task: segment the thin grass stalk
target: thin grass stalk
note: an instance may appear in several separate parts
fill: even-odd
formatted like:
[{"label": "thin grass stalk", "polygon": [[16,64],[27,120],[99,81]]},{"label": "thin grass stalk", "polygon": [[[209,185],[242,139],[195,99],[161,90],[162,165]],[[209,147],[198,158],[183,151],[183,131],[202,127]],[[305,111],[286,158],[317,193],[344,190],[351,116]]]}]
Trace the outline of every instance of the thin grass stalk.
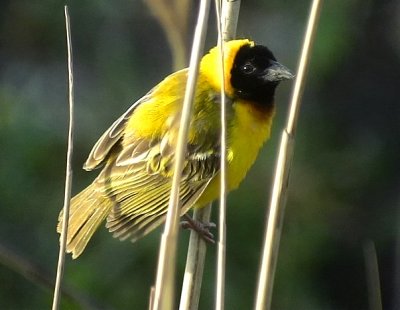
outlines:
[{"label": "thin grass stalk", "polygon": [[[180,306],[179,310],[194,309],[198,309],[203,272],[204,263],[206,252],[206,243],[199,237],[197,232],[192,231],[190,239],[187,259],[181,297]],[[236,1],[235,5],[226,5],[224,2],[224,8],[222,13],[225,18],[221,18],[221,2],[216,0],[216,7],[218,19],[219,33],[219,42],[222,42],[221,38],[226,41],[234,38],[236,31],[237,20],[240,6],[240,1]],[[194,211],[194,218],[203,222],[208,222],[211,214],[211,205]],[[225,199],[226,195],[225,174],[225,163],[222,163],[221,173],[222,181],[221,190],[223,198],[222,205],[226,205]],[[221,146],[225,155],[221,154],[221,158],[226,158],[226,134],[222,132]],[[220,231],[219,236],[225,236],[225,214],[219,219],[224,219],[219,223]],[[225,282],[220,280],[225,278],[225,268],[216,268],[220,271],[217,282],[223,283]],[[218,256],[224,258],[220,260],[225,267],[225,246],[219,247],[219,250],[223,249],[223,256]],[[221,113],[223,128],[225,125],[225,113],[223,110]],[[224,90],[221,96],[224,100],[221,104],[225,107]],[[219,240],[219,244],[225,244],[225,241]],[[223,28],[221,25],[221,20],[225,21]],[[225,289],[218,289],[219,293]],[[221,59],[221,65],[225,62]],[[216,287],[221,287],[218,283]],[[223,36],[222,33],[221,28],[223,29]],[[223,301],[223,298],[218,299]],[[223,231],[221,234],[221,227]],[[224,85],[223,81],[221,84]]]},{"label": "thin grass stalk", "polygon": [[313,0],[310,11],[300,59],[295,83],[292,94],[289,113],[286,127],[282,134],[275,173],[265,235],[256,296],[255,305],[256,310],[270,309],[271,305],[273,286],[280,239],[281,234],[289,180],[289,174],[293,157],[296,128],[305,82],[306,70],[309,62],[311,49],[315,35],[322,4],[321,0]]},{"label": "thin grass stalk", "polygon": [[227,185],[227,180],[226,169],[227,163],[226,156],[227,158],[226,141],[226,102],[224,69],[224,42],[222,32],[221,6],[220,0],[216,0],[216,4],[218,32],[218,44],[220,51],[220,66],[221,96],[221,116],[220,120],[221,126],[221,133],[220,137],[221,143],[220,184],[219,211],[218,229],[217,258],[216,296],[215,309],[220,310],[224,310],[225,292],[225,275],[226,253],[226,207]]},{"label": "thin grass stalk", "polygon": [[224,19],[222,19],[222,4],[220,0],[215,0],[215,4],[217,20],[218,40],[218,45],[220,52],[220,71],[221,97],[221,113],[220,117],[221,129],[220,137],[221,143],[220,184],[219,214],[218,229],[217,258],[216,296],[215,305],[215,309],[224,310],[225,280],[226,247],[226,197],[227,193],[226,176],[226,167],[227,163],[226,156],[226,104],[225,83],[224,52],[224,40],[222,30],[224,28]]},{"label": "thin grass stalk", "polygon": [[226,102],[227,100],[225,92],[224,43],[225,42],[234,38],[236,34],[236,29],[240,8],[240,1],[232,1],[224,0],[221,4],[221,0],[216,0],[216,11],[218,31],[218,43],[220,51],[220,61],[221,71],[220,69],[221,89],[221,148],[220,197],[218,234],[217,263],[216,296],[215,309],[220,310],[224,310],[225,300],[225,277],[226,255],[226,220],[227,176],[227,135],[226,112]]},{"label": "thin grass stalk", "polygon": [[200,59],[203,52],[206,30],[209,13],[210,0],[202,0],[200,4],[198,19],[196,26],[190,60],[188,77],[185,94],[176,149],[174,163],[174,173],[169,204],[164,231],[162,235],[159,256],[154,295],[154,310],[170,310],[174,309],[176,259],[179,215],[179,186],[185,158],[187,139],[195,88],[197,80]]},{"label": "thin grass stalk", "polygon": [[61,296],[61,287],[64,270],[65,262],[66,241],[67,237],[70,202],[71,197],[72,177],[73,172],[72,169],[73,142],[74,124],[74,94],[73,71],[73,62],[72,51],[71,34],[70,21],[68,8],[66,5],[64,9],[66,28],[66,33],[68,57],[69,97],[69,120],[68,143],[66,166],[65,192],[64,195],[63,218],[62,229],[60,239],[60,245],[57,270],[56,281],[54,290],[52,310],[57,310],[59,307]]},{"label": "thin grass stalk", "polygon": [[[197,231],[191,230],[187,258],[183,282],[179,310],[194,310],[198,309],[203,275],[204,265],[207,247],[206,243]],[[194,220],[206,223],[210,221],[211,211],[211,204],[206,207],[195,209],[193,215]]]},{"label": "thin grass stalk", "polygon": [[381,291],[380,281],[378,260],[375,245],[372,240],[368,240],[364,242],[363,247],[364,257],[366,269],[367,283],[368,292],[369,310],[382,310],[383,308],[382,304]]},{"label": "thin grass stalk", "polygon": [[154,308],[154,297],[155,287],[153,286],[152,285],[150,289],[149,300],[149,305],[148,309],[151,310]]},{"label": "thin grass stalk", "polygon": [[222,0],[221,22],[223,35],[223,41],[227,41],[235,39],[237,26],[240,10],[241,0]]}]

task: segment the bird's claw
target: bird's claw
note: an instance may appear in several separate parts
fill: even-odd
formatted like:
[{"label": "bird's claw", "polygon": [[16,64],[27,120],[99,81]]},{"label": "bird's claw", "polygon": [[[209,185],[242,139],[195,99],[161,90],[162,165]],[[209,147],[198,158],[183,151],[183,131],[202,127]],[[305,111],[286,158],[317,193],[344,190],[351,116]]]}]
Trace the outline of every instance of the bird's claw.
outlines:
[{"label": "bird's claw", "polygon": [[203,222],[196,220],[192,218],[188,215],[184,215],[185,220],[180,223],[182,228],[186,229],[190,229],[193,230],[198,233],[203,240],[210,243],[215,243],[214,236],[210,231],[211,228],[216,228],[216,224],[212,222],[203,223]]}]

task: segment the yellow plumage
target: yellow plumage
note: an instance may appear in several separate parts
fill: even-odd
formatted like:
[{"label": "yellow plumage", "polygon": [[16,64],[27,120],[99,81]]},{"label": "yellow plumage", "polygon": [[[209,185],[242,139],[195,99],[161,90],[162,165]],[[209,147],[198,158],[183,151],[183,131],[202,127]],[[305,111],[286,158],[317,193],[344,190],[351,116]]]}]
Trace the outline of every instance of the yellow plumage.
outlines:
[{"label": "yellow plumage", "polygon": [[[145,235],[163,222],[167,208],[173,170],[172,164],[179,127],[180,114],[187,77],[187,68],[170,75],[137,102],[108,129],[94,146],[84,166],[87,171],[105,165],[94,182],[71,200],[71,206],[67,244],[67,250],[75,258],[81,254],[94,232],[103,221],[107,218],[107,228],[117,237],[134,241]],[[227,122],[228,186],[229,190],[236,189],[255,160],[261,146],[269,136],[274,111],[273,92],[279,81],[291,77],[281,64],[277,72],[275,59],[267,48],[255,48],[254,42],[247,40],[234,40],[225,44],[225,87],[227,96],[230,100],[227,106]],[[192,207],[201,207],[217,198],[219,193],[220,137],[220,107],[219,50],[215,47],[201,61],[189,133],[187,154],[180,188],[181,214],[185,213]],[[266,69],[255,76],[247,75],[251,61],[253,67]],[[260,80],[268,74],[276,74],[269,80]],[[60,213],[58,231],[60,231],[62,217]],[[265,83],[266,89],[262,88]]]}]

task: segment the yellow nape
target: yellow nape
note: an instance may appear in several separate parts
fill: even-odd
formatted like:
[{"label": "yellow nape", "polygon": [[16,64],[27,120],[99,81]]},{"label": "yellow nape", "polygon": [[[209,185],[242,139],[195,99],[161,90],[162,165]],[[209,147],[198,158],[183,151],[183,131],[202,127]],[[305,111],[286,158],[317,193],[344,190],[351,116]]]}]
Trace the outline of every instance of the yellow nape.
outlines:
[{"label": "yellow nape", "polygon": [[[203,57],[200,66],[200,74],[204,76],[208,81],[215,91],[220,92],[221,88],[221,68],[220,61],[221,57],[220,48],[221,47],[217,46],[210,50],[210,52]],[[229,41],[224,43],[224,65],[225,87],[225,92],[227,96],[232,97],[234,93],[234,91],[230,83],[230,74],[234,60],[238,50],[245,45],[255,46],[254,42],[247,39],[241,39]]]}]

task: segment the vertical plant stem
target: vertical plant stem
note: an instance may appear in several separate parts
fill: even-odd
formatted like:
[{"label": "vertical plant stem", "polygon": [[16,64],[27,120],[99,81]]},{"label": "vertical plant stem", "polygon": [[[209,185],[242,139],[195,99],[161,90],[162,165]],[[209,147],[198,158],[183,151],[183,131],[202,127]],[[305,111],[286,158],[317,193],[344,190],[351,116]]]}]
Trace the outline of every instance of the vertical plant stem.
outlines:
[{"label": "vertical plant stem", "polygon": [[65,261],[66,240],[67,238],[69,213],[70,205],[72,181],[72,166],[73,144],[74,120],[74,94],[73,71],[73,64],[72,49],[71,36],[70,21],[68,8],[66,5],[64,8],[66,27],[66,32],[68,56],[68,66],[69,88],[69,121],[68,144],[66,168],[65,193],[64,195],[63,220],[62,229],[60,239],[60,245],[56,281],[54,291],[52,310],[57,310],[59,307],[61,296],[61,285],[64,271]]},{"label": "vertical plant stem", "polygon": [[[185,271],[181,294],[179,310],[194,310],[198,309],[204,266],[207,247],[206,243],[197,231],[192,230],[190,234],[190,238]],[[202,208],[194,209],[193,219],[205,223],[210,222],[211,210],[211,203],[209,206]]]},{"label": "vertical plant stem", "polygon": [[383,310],[381,295],[381,290],[380,281],[378,260],[375,245],[372,240],[365,241],[363,246],[365,262],[366,267],[367,285],[368,289],[369,309],[372,310]]},{"label": "vertical plant stem", "polygon": [[274,179],[265,236],[264,239],[263,250],[256,296],[255,307],[256,310],[270,309],[276,265],[282,228],[285,207],[289,180],[289,176],[293,155],[297,121],[301,103],[301,98],[304,90],[306,70],[310,57],[311,47],[315,36],[318,19],[320,14],[322,1],[318,0],[313,0],[310,12],[304,40],[295,83],[291,99],[289,114],[286,127],[282,135]]},{"label": "vertical plant stem", "polygon": [[223,5],[220,0],[216,0],[215,4],[217,20],[218,40],[218,45],[220,52],[220,62],[219,64],[220,68],[221,100],[221,118],[220,116],[221,131],[220,138],[221,142],[220,185],[219,215],[218,226],[217,259],[217,269],[216,284],[215,291],[216,289],[215,309],[224,310],[225,278],[226,248],[226,192],[227,188],[226,183],[226,109],[225,81],[224,54],[224,40],[222,30],[224,27],[224,20],[222,17],[222,4],[226,10],[225,0]]},{"label": "vertical plant stem", "polygon": [[[206,249],[206,245],[196,232],[192,232],[189,246],[180,304],[180,310],[193,310],[198,309]],[[225,257],[226,215],[226,137],[225,104],[225,90],[221,89],[221,154],[221,180],[220,205],[218,250],[216,294],[217,298],[218,309],[222,309],[224,301]],[[222,80],[221,85],[225,85],[224,81],[223,52],[223,42],[234,38],[236,31],[237,20],[240,6],[240,1],[224,1],[223,8],[221,14],[221,2],[216,0],[217,22],[218,25],[219,43],[221,54],[221,78]],[[194,217],[204,222],[209,221],[211,210],[211,205],[202,209],[195,210]],[[222,24],[221,20],[226,22]]]},{"label": "vertical plant stem", "polygon": [[220,0],[215,0],[215,4],[217,20],[218,44],[220,52],[219,62],[220,70],[220,80],[221,88],[220,92],[221,100],[221,113],[220,117],[221,131],[220,135],[221,145],[220,151],[221,155],[220,172],[220,189],[219,210],[218,231],[217,254],[217,265],[216,288],[215,309],[224,310],[225,278],[226,248],[226,166],[226,102],[225,85],[224,50],[224,41],[222,32],[222,28],[224,28],[221,10],[222,12],[222,4]]},{"label": "vertical plant stem", "polygon": [[188,77],[183,105],[183,109],[180,123],[180,127],[176,149],[174,165],[174,176],[173,176],[171,193],[164,231],[162,235],[158,263],[154,296],[154,310],[170,310],[174,309],[174,296],[177,243],[178,232],[179,210],[179,186],[185,157],[187,140],[190,119],[199,66],[200,59],[202,55],[209,13],[210,0],[202,0],[200,4],[198,19],[195,31],[190,61]]},{"label": "vertical plant stem", "polygon": [[226,208],[227,186],[227,139],[226,108],[224,54],[224,42],[234,38],[236,34],[236,29],[240,7],[240,0],[235,1],[223,0],[222,5],[220,0],[216,0],[216,6],[218,33],[218,43],[220,51],[220,64],[221,68],[220,72],[221,88],[221,167],[220,175],[221,177],[220,186],[220,202],[218,228],[217,261],[216,296],[215,309],[220,310],[224,310],[225,300],[225,277],[226,255]]},{"label": "vertical plant stem", "polygon": [[223,34],[223,41],[227,41],[235,39],[237,26],[240,10],[241,0],[222,0],[221,21],[221,26]]}]

